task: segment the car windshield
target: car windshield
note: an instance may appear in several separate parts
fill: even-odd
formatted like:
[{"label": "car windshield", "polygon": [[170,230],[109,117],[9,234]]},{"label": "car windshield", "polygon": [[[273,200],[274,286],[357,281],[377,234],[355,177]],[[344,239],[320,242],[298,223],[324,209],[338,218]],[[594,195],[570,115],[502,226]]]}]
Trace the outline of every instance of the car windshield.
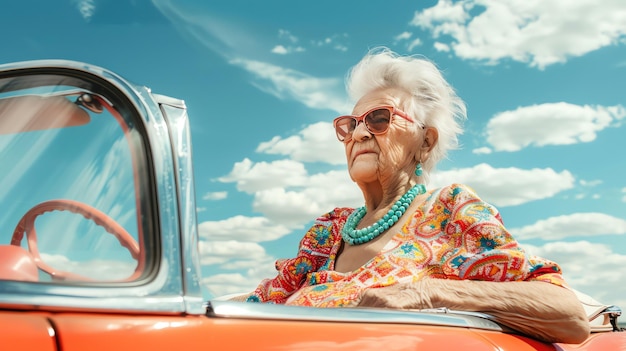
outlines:
[{"label": "car windshield", "polygon": [[138,268],[141,225],[138,206],[141,193],[136,187],[136,179],[140,172],[137,159],[136,131],[110,104],[106,97],[85,89],[86,84],[67,84],[67,77],[43,76],[29,76],[0,80],[0,190],[0,247],[20,247],[30,252],[38,268],[36,277],[25,276],[25,270],[12,276],[10,272],[0,279],[48,281],[56,280],[77,281],[116,281],[133,279]]}]

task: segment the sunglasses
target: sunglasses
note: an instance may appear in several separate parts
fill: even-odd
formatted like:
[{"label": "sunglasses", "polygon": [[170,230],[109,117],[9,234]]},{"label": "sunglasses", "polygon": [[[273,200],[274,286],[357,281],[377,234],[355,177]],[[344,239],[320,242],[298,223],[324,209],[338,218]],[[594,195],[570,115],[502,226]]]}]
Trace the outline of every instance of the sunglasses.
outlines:
[{"label": "sunglasses", "polygon": [[411,122],[414,122],[406,113],[392,106],[381,106],[370,110],[359,116],[347,115],[334,118],[333,125],[336,131],[336,135],[339,141],[343,142],[352,138],[352,134],[359,123],[359,122],[363,121],[367,130],[372,134],[377,135],[385,133],[388,129],[392,119],[392,116],[397,115]]}]

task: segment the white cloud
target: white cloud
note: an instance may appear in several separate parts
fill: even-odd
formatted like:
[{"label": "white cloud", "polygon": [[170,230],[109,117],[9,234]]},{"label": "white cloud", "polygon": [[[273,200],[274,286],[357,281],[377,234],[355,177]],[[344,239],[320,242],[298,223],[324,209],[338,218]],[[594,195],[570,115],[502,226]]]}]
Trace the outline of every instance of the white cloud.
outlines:
[{"label": "white cloud", "polygon": [[594,187],[599,185],[603,183],[603,181],[601,180],[591,180],[593,181],[580,180],[579,183],[583,186],[590,187]]},{"label": "white cloud", "polygon": [[348,47],[344,45],[340,44],[337,44],[333,46],[334,49],[338,51],[346,52],[348,51]]},{"label": "white cloud", "polygon": [[258,278],[246,276],[240,273],[223,273],[221,274],[212,275],[202,279],[202,284],[206,285],[209,291],[216,297],[233,294],[244,294],[253,291],[256,286],[260,281]]},{"label": "white cloud", "polygon": [[203,265],[222,264],[232,260],[239,260],[244,259],[256,261],[265,261],[269,258],[263,247],[257,243],[234,240],[223,240],[209,241],[201,240],[199,243],[199,250],[202,262]]},{"label": "white cloud", "polygon": [[220,296],[229,294],[250,292],[255,289],[262,279],[272,277],[276,275],[274,266],[275,258],[267,254],[264,248],[258,244],[249,242],[244,242],[233,240],[211,242],[203,241],[199,243],[202,264],[206,266],[217,265],[220,273],[206,276],[201,281],[214,296]]},{"label": "white cloud", "polygon": [[582,106],[561,102],[559,103],[550,103],[521,107],[515,110],[502,112],[493,117],[487,124],[487,140],[496,151],[517,151],[527,146],[566,145],[584,142],[590,142],[596,139],[598,132],[610,126],[615,121],[623,119],[626,115],[626,109],[620,105],[609,107],[584,105]]},{"label": "white cloud", "polygon": [[204,195],[202,197],[203,200],[222,200],[227,198],[228,194],[226,191],[223,191],[219,192],[211,192],[207,193]]},{"label": "white cloud", "polygon": [[295,47],[290,46],[286,47],[282,45],[277,45],[270,51],[275,54],[284,55],[296,52],[302,52],[306,51],[304,48],[299,46]]},{"label": "white cloud", "polygon": [[331,123],[325,122],[321,122],[309,125],[300,131],[297,135],[293,135],[286,138],[275,137],[270,141],[261,143],[257,148],[257,152],[272,154],[285,155],[294,160],[305,162],[322,162],[335,165],[342,164],[346,164],[346,159],[343,144],[337,141],[334,130]]},{"label": "white cloud", "polygon": [[254,195],[253,210],[266,216],[272,223],[281,224],[289,228],[301,227],[318,216],[329,211],[338,206],[356,206],[362,203],[362,196],[358,188],[351,180],[346,170],[333,170],[308,176],[303,164],[289,160],[280,160],[269,163],[265,162],[254,163],[246,159],[235,165],[230,174],[218,180],[225,182],[235,182],[239,190]]},{"label": "white cloud", "polygon": [[88,22],[94,14],[96,10],[95,1],[96,0],[74,0],[75,5],[76,3],[77,8],[81,14],[82,17]]},{"label": "white cloud", "polygon": [[404,31],[406,32],[401,33],[397,35],[393,38],[396,42],[404,40],[407,40],[411,38],[412,37],[412,33],[410,32]]},{"label": "white cloud", "polygon": [[290,228],[278,223],[270,222],[267,218],[261,217],[248,217],[239,215],[224,220],[216,221],[207,221],[203,222],[198,225],[199,237],[212,241],[221,240],[235,240],[249,242],[258,242],[275,240],[289,234],[294,228]]},{"label": "white cloud", "polygon": [[542,69],[549,65],[565,61],[571,57],[581,56],[600,48],[620,43],[626,34],[626,7],[622,0],[605,0],[600,3],[596,0],[553,0],[548,2],[540,0],[469,0],[454,2],[450,0],[440,0],[435,6],[416,13],[410,24],[429,31],[440,41],[447,39],[456,55],[465,59],[481,60],[493,65],[504,59],[509,58]]},{"label": "white cloud", "polygon": [[624,189],[623,187],[621,191],[624,195],[625,194],[622,198],[622,201],[625,202],[626,202],[626,186]]},{"label": "white cloud", "polygon": [[434,45],[434,47],[437,51],[442,52],[450,52],[450,46],[447,44],[439,42],[435,42]]},{"label": "white cloud", "polygon": [[280,188],[276,188],[267,190],[256,192],[252,208],[256,211],[262,212],[268,217],[270,221],[276,220],[291,226],[297,226],[310,221],[325,212],[328,212],[332,208],[324,208],[313,198],[305,191],[290,191]]},{"label": "white cloud", "polygon": [[320,47],[324,47],[328,46],[338,51],[346,52],[348,50],[347,45],[344,44],[343,41],[348,38],[348,34],[344,33],[342,34],[335,34],[329,37],[327,37],[321,40],[312,40],[311,43],[313,46]]},{"label": "white cloud", "polygon": [[298,42],[298,38],[290,33],[290,31],[282,29],[279,29],[279,31],[278,35],[280,39],[285,39],[290,42],[292,43],[296,43]]},{"label": "white cloud", "polygon": [[432,175],[432,186],[442,186],[453,183],[462,183],[470,186],[486,201],[497,206],[511,206],[551,197],[560,192],[574,187],[574,178],[568,170],[557,172],[550,168],[540,169],[536,168],[528,170],[513,167],[507,168],[494,168],[487,164],[483,163],[469,168],[437,172]]},{"label": "white cloud", "polygon": [[513,228],[509,230],[519,239],[523,239],[540,238],[544,240],[554,240],[572,237],[590,237],[598,235],[617,235],[626,234],[626,220],[601,213],[573,213],[575,214],[563,215],[549,218],[544,220],[540,220],[533,224],[518,228]]},{"label": "white cloud", "polygon": [[68,272],[98,281],[110,281],[123,280],[131,276],[135,270],[137,264],[134,260],[126,261],[116,261],[96,258],[85,261],[72,260],[63,255],[55,254],[48,254],[41,252],[41,259],[49,266],[54,267],[55,271],[62,272]]},{"label": "white cloud", "polygon": [[288,51],[284,46],[280,45],[276,45],[271,51],[272,53],[279,54],[283,55],[288,53]]},{"label": "white cloud", "polygon": [[422,41],[418,38],[417,38],[413,40],[407,45],[407,50],[409,51],[413,51],[414,48],[422,45]]},{"label": "white cloud", "polygon": [[305,188],[294,190],[289,190],[277,188],[267,190],[256,193],[253,203],[254,210],[262,213],[274,222],[282,223],[291,227],[300,227],[336,207],[349,206],[354,207],[362,205],[363,201],[361,192],[348,176],[347,171],[341,170],[316,174],[310,177]]},{"label": "white cloud", "polygon": [[285,159],[271,162],[262,162],[254,163],[247,158],[242,161],[235,164],[232,171],[226,176],[217,179],[223,183],[237,182],[237,190],[252,193],[268,189],[275,188],[305,186],[307,181],[307,172],[303,164],[299,162]]},{"label": "white cloud", "polygon": [[479,147],[481,148],[477,148],[473,150],[472,149],[472,153],[477,154],[491,154],[492,152],[492,150],[488,147]]},{"label": "white cloud", "polygon": [[[231,64],[242,68],[254,75],[256,79],[251,84],[264,92],[272,95],[282,100],[293,99],[313,109],[324,109],[333,110],[339,113],[344,113],[351,110],[352,106],[348,101],[344,87],[344,81],[340,78],[317,78],[298,71],[277,66],[270,63],[247,59],[258,55],[259,50],[266,50],[267,44],[259,36],[249,34],[255,30],[249,23],[224,18],[207,11],[194,12],[177,3],[169,1],[154,1],[154,5],[169,19],[184,36],[195,41],[221,55]],[[280,29],[278,35],[279,39],[289,42],[274,45],[270,52],[282,55],[307,51],[304,47],[296,44],[300,40],[288,31]],[[348,34],[337,34],[320,41],[311,41],[312,45],[318,47],[329,46],[339,51],[347,51],[347,45],[341,42],[348,38]]]},{"label": "white cloud", "polygon": [[394,39],[394,44],[397,44],[401,42],[406,42],[405,44],[407,51],[411,52],[414,48],[422,45],[422,40],[419,38],[415,38],[411,40],[413,33],[406,31],[396,36],[392,39]]},{"label": "white cloud", "polygon": [[274,259],[268,260],[266,257],[265,261],[256,261],[258,262],[247,261],[251,266],[243,272],[235,273],[224,273],[212,275],[203,278],[202,282],[215,297],[231,294],[242,294],[252,292],[263,279],[273,277],[277,274],[274,268]]},{"label": "white cloud", "polygon": [[626,256],[615,252],[610,246],[586,241],[578,241],[576,242],[551,242],[541,246],[523,245],[529,253],[555,261],[562,267],[564,277],[570,286],[591,296],[600,302],[617,305],[623,308],[626,306],[626,295],[624,294],[623,283],[626,279],[626,271],[622,268],[626,266]]},{"label": "white cloud", "polygon": [[348,102],[343,86],[342,80],[337,78],[316,78],[300,72],[263,62],[243,59],[232,59],[230,63],[241,67],[253,74],[259,79],[252,84],[259,89],[280,99],[290,98],[300,102],[306,106],[315,109],[328,109],[333,110],[339,113],[344,113],[351,110],[352,106]]},{"label": "white cloud", "polygon": [[152,0],[152,4],[176,27],[185,38],[197,42],[203,46],[226,58],[232,57],[235,55],[242,55],[242,52],[257,53],[260,48],[259,37],[250,35],[250,32],[255,30],[250,28],[250,23],[231,17],[233,16],[225,17],[210,11],[203,11],[200,7],[196,6],[189,8],[180,2],[167,0]]}]

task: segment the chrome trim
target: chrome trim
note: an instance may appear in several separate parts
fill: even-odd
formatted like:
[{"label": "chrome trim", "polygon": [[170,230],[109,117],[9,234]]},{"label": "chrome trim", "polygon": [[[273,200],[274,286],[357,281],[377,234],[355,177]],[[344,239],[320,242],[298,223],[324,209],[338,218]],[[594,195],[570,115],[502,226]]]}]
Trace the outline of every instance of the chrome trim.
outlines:
[{"label": "chrome trim", "polygon": [[205,309],[202,302],[201,275],[202,277],[198,245],[198,239],[195,194],[192,157],[191,132],[186,107],[184,101],[157,94],[151,94],[159,104],[163,115],[171,130],[170,134],[174,164],[177,176],[177,194],[179,207],[181,251],[182,269],[180,273],[183,279],[186,312],[193,314],[205,314]]},{"label": "chrome trim", "polygon": [[[100,296],[90,297],[63,296],[46,294],[46,295],[41,294],[34,299],[30,298],[26,299],[22,296],[12,295],[7,298],[1,297],[0,307],[17,310],[40,311],[51,311],[55,312],[68,311],[111,313],[152,314],[157,314],[180,315],[180,307],[184,305],[183,296],[169,296],[141,297],[133,296],[111,297]],[[45,299],[45,303],[42,303],[41,299]],[[139,302],[141,305],[137,306]]]},{"label": "chrome trim", "polygon": [[479,313],[453,311],[445,309],[425,311],[404,311],[388,309],[360,308],[321,308],[290,306],[270,304],[227,301],[209,301],[207,312],[208,317],[225,318],[278,320],[303,321],[334,322],[369,323],[409,324],[473,328],[503,332],[508,330],[495,322],[487,315]]}]

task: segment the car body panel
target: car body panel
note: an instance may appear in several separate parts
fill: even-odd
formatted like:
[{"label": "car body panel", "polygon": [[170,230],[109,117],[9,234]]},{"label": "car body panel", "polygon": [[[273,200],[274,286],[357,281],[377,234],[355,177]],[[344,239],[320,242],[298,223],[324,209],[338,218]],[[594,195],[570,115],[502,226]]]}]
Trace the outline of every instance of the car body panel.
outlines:
[{"label": "car body panel", "polygon": [[6,350],[14,349],[20,350],[57,351],[55,335],[55,331],[49,322],[47,313],[27,312],[0,311],[0,331],[2,348]]},{"label": "car body panel", "polygon": [[323,321],[303,321],[295,323],[289,320],[213,318],[198,316],[180,316],[78,313],[43,313],[3,312],[0,316],[0,327],[3,344],[13,346],[15,350],[55,350],[57,342],[61,350],[105,350],[134,351],[138,349],[166,350],[184,347],[186,351],[214,349],[225,350],[364,350],[378,351],[382,349],[395,350],[447,350],[458,349],[461,344],[465,350],[498,350],[502,351],[551,350],[578,350],[582,351],[601,350],[626,350],[626,333],[595,333],[585,342],[577,345],[563,344],[546,344],[527,337],[480,329],[436,326],[418,326],[402,323],[355,323]]},{"label": "car body panel", "polygon": [[[356,324],[336,322],[312,322],[296,323],[284,320],[272,320],[204,318],[197,316],[189,317],[104,315],[96,317],[82,314],[60,314],[52,317],[59,339],[59,344],[64,351],[95,350],[117,350],[121,351],[143,349],[163,350],[184,347],[186,351],[214,349],[225,350],[362,350],[379,351],[384,348],[392,350],[453,349],[461,345],[470,350],[537,350],[536,346],[540,344],[523,337],[504,340],[499,345],[491,344],[489,332],[478,332],[472,329],[431,326],[416,327],[405,324]],[[544,345],[538,350],[548,350],[553,348]]]}]

